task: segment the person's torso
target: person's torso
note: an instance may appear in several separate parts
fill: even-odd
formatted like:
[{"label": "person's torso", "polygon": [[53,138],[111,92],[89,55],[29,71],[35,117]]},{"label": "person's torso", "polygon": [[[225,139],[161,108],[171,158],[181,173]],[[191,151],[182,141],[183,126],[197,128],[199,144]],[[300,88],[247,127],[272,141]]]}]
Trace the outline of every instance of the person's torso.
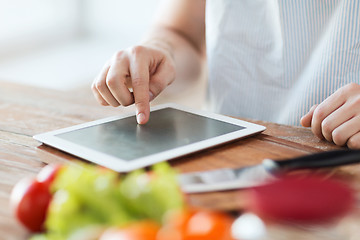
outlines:
[{"label": "person's torso", "polygon": [[301,0],[207,0],[206,15],[206,26],[209,79],[208,93],[210,105],[213,110],[224,114],[295,125],[299,124],[300,117],[306,113],[312,105],[319,103],[340,87],[351,82],[360,82],[360,5],[358,0]]}]

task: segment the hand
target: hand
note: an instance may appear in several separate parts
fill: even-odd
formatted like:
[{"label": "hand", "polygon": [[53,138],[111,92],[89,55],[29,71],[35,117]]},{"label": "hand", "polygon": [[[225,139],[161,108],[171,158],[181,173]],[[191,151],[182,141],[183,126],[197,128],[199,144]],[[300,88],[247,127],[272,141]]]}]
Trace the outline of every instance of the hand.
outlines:
[{"label": "hand", "polygon": [[311,127],[312,132],[321,139],[325,139],[336,144],[337,145],[342,146],[346,145],[350,148],[360,148],[360,85],[355,83],[351,83],[339,89],[320,104],[318,105],[314,105],[307,114],[302,117],[301,124],[305,127]]},{"label": "hand", "polygon": [[[98,76],[94,81],[92,85],[92,90],[95,97],[99,103],[105,106],[111,106],[116,107],[121,105],[126,106],[135,103],[137,120],[139,124],[144,124],[148,121],[150,113],[150,102],[175,79],[175,68],[173,59],[168,50],[155,47],[145,46],[136,46],[129,49],[117,52],[106,64]],[[133,93],[128,89],[133,88]]]}]

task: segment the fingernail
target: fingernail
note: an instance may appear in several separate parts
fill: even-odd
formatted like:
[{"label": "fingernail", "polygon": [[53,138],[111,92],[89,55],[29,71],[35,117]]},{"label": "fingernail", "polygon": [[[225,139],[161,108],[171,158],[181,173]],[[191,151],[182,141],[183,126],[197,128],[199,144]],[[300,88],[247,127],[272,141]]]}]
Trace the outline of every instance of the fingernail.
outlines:
[{"label": "fingernail", "polygon": [[137,116],[137,120],[138,124],[143,124],[145,121],[145,114],[143,113],[139,113]]},{"label": "fingernail", "polygon": [[149,91],[149,99],[151,102],[154,98],[154,97],[153,93]]}]

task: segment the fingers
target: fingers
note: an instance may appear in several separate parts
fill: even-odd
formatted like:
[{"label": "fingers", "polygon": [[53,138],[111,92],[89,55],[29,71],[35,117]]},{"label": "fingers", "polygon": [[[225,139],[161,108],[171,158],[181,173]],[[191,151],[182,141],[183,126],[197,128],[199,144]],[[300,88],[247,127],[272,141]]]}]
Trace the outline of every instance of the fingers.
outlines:
[{"label": "fingers", "polygon": [[[344,105],[337,109],[325,118],[321,123],[321,130],[322,134],[327,141],[333,141],[337,144],[340,145],[344,145],[346,142],[346,140],[340,144],[336,143],[336,139],[333,139],[333,136],[336,131],[334,130],[338,127],[344,125],[348,125],[346,123],[352,118],[353,118],[355,113],[352,110],[352,104],[345,103]],[[353,132],[349,137],[356,132]]]},{"label": "fingers", "polygon": [[99,75],[94,81],[92,85],[92,90],[95,97],[98,101],[101,104],[105,106],[112,105],[110,106],[116,107],[120,105],[120,103],[115,99],[110,90],[106,82],[107,77],[110,67],[111,69],[110,63],[107,63]]},{"label": "fingers", "polygon": [[150,83],[149,87],[150,91],[150,101],[154,99],[156,97],[169,85],[174,81],[176,76],[175,73],[174,65],[172,64],[168,61],[164,60],[163,64],[159,65],[158,69],[154,75],[150,77]]},{"label": "fingers", "polygon": [[101,105],[105,106],[109,106],[108,102],[103,98],[97,89],[95,85],[96,84],[93,84],[92,89],[94,95],[96,99]]},{"label": "fingers", "polygon": [[133,58],[130,61],[130,69],[131,81],[133,89],[136,111],[137,122],[140,124],[144,124],[148,121],[150,113],[150,104],[149,81],[149,63],[148,59],[140,56],[144,56],[144,51],[147,51],[142,47],[135,47],[132,51]]},{"label": "fingers", "polygon": [[355,145],[357,145],[352,141],[354,140],[350,140],[352,137],[360,132],[360,116],[357,116],[345,122],[332,131],[332,138],[333,142],[337,145],[342,146],[346,144],[354,146]]},{"label": "fingers", "polygon": [[120,104],[124,106],[127,106],[133,104],[134,102],[133,94],[130,92],[128,87],[127,86],[127,77],[126,77],[129,73],[129,62],[127,58],[119,57],[117,57],[111,66],[108,72],[106,79],[106,85],[108,86],[111,96],[116,99],[116,101]]},{"label": "fingers", "polygon": [[318,105],[314,111],[313,116],[311,122],[311,127],[312,131],[315,135],[321,139],[325,138],[322,132],[322,123],[324,119],[334,111],[344,104],[346,100],[346,96],[344,93],[343,89],[341,88],[322,102],[322,103]]},{"label": "fingers", "polygon": [[346,145],[351,148],[360,148],[360,85],[352,83],[341,88],[316,107],[311,109],[307,114],[302,117],[301,124],[306,127],[310,125],[314,134],[320,138],[324,138],[329,141],[333,142],[337,145],[343,146]]},{"label": "fingers", "polygon": [[[137,46],[130,49],[118,52],[109,63],[107,63],[99,75],[94,81],[92,85],[92,90],[97,101],[106,106],[110,105],[115,107],[121,105],[126,106],[135,103],[137,111],[137,120],[139,124],[144,124],[148,121],[150,112],[150,101],[154,99],[161,91],[175,79],[175,69],[173,59],[169,58],[166,53],[160,50],[142,46]],[[128,88],[132,88],[132,93]]]},{"label": "fingers", "polygon": [[105,106],[109,106],[109,104],[101,95],[98,89],[98,82],[102,79],[106,78],[107,73],[109,70],[110,66],[111,65],[107,62],[104,66],[100,73],[94,80],[91,86],[91,89],[94,95],[96,100],[102,105]]},{"label": "fingers", "polygon": [[347,142],[347,146],[352,149],[360,149],[360,132],[359,132],[355,134],[352,137],[351,136]]},{"label": "fingers", "polygon": [[103,69],[99,75],[94,81],[92,85],[92,90],[95,97],[99,103],[105,106],[112,105],[110,106],[116,107],[120,105],[127,106],[134,103],[133,96],[126,85],[127,83],[127,77],[129,74],[129,63],[125,52],[120,51],[105,65]]},{"label": "fingers", "polygon": [[309,112],[302,117],[300,121],[301,125],[305,127],[311,127],[311,122],[313,115],[314,111],[318,105],[316,105],[318,104],[314,105],[310,108]]}]

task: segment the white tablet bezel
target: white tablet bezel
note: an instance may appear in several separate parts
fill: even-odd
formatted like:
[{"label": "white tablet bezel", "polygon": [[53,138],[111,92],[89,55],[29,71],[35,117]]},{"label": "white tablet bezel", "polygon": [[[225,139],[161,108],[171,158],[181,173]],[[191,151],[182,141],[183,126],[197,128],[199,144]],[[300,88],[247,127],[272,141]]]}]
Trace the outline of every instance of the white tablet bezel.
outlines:
[{"label": "white tablet bezel", "polygon": [[106,154],[71,142],[57,137],[56,135],[108,122],[136,115],[134,113],[124,114],[94,121],[88,122],[70,127],[36,135],[33,138],[45,144],[56,148],[94,163],[101,165],[119,172],[126,172],[151,165],[163,161],[172,159],[194,152],[241,138],[261,132],[266,129],[264,126],[217,114],[193,109],[175,104],[170,103],[156,106],[151,108],[151,111],[154,111],[166,108],[172,108],[209,118],[244,127],[246,128],[226,134],[172,149],[129,161]]}]

